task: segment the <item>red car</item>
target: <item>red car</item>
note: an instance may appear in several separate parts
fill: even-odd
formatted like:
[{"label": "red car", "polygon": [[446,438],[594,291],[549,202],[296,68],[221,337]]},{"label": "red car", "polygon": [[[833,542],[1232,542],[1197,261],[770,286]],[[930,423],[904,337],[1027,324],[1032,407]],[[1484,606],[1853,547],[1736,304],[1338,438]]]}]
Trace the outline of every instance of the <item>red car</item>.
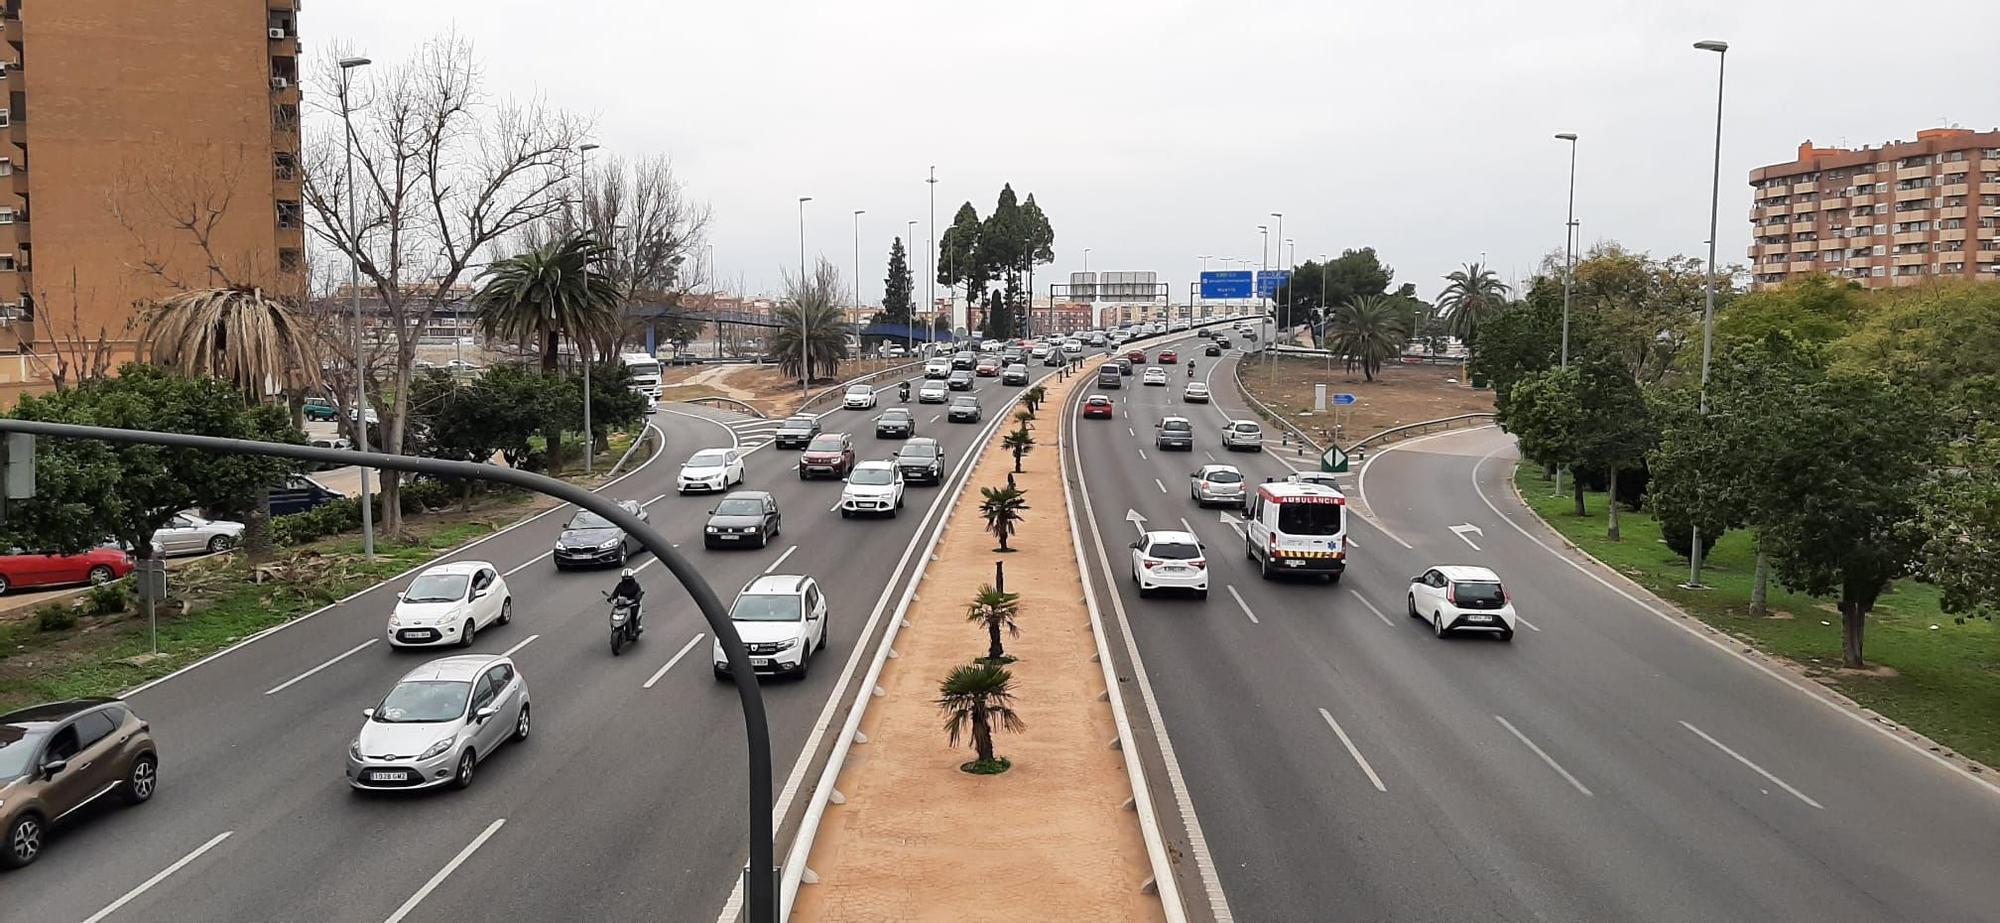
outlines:
[{"label": "red car", "polygon": [[100,546],[79,554],[65,555],[14,552],[0,556],[0,594],[18,588],[87,583],[104,583],[127,575],[136,567],[130,554],[114,546]]},{"label": "red car", "polygon": [[1175,351],[1168,350],[1158,353],[1158,364],[1164,365],[1177,363],[1178,357]]},{"label": "red car", "polygon": [[1086,398],[1082,408],[1082,417],[1087,418],[1098,418],[1109,419],[1114,416],[1114,404],[1109,398],[1102,395],[1092,395]]},{"label": "red car", "polygon": [[994,377],[1000,372],[1000,362],[995,359],[980,359],[975,368],[975,374],[980,377]]},{"label": "red car", "polygon": [[1132,350],[1127,353],[1125,357],[1134,364],[1145,365],[1147,360],[1147,353],[1143,350]]},{"label": "red car", "polygon": [[822,433],[812,439],[800,456],[798,464],[798,477],[803,480],[823,474],[835,478],[844,478],[849,475],[855,463],[856,457],[850,436],[842,433]]}]

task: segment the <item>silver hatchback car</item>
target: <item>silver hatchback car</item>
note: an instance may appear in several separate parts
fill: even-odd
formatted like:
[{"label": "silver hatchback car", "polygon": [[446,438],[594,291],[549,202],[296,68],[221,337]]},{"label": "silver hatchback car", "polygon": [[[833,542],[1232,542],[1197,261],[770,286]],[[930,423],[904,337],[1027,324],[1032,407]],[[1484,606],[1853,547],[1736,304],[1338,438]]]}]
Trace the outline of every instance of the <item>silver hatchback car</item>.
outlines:
[{"label": "silver hatchback car", "polygon": [[524,679],[510,658],[498,655],[461,655],[434,660],[407,673],[376,707],[364,710],[366,722],[348,748],[346,778],[356,790],[405,790],[447,785],[460,789],[470,786],[478,763],[505,742],[526,740],[530,731],[530,696]]},{"label": "silver hatchback car", "polygon": [[1242,506],[1245,502],[1245,480],[1240,470],[1231,465],[1219,464],[1207,464],[1197,469],[1190,475],[1190,496],[1200,506],[1215,504]]}]

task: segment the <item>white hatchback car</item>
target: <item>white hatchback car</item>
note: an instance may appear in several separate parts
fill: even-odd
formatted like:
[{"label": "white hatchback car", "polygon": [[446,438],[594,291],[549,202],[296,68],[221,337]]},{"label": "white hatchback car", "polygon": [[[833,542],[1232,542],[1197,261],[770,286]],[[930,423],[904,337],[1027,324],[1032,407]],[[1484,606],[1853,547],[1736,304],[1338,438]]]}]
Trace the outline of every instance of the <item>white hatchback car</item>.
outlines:
[{"label": "white hatchback car", "polygon": [[1228,450],[1262,451],[1263,437],[1261,427],[1257,422],[1246,420],[1233,420],[1224,425],[1221,436],[1221,443]]},{"label": "white hatchback car", "polygon": [[500,655],[460,655],[435,660],[408,672],[375,707],[363,710],[367,720],[349,746],[345,774],[352,788],[370,790],[420,789],[448,784],[460,790],[471,785],[477,764],[505,742],[527,740],[531,726],[530,696],[525,681],[512,661]]},{"label": "white hatchback car", "polygon": [[1408,615],[1428,621],[1439,639],[1454,631],[1478,631],[1496,634],[1503,641],[1511,640],[1518,620],[1509,595],[1493,571],[1484,567],[1457,565],[1437,565],[1411,579],[1408,594]]},{"label": "white hatchback car", "polygon": [[856,464],[845,480],[839,503],[839,511],[844,519],[866,513],[883,513],[894,518],[903,504],[904,482],[899,468],[891,461],[867,461]]},{"label": "white hatchback car", "polygon": [[512,605],[510,589],[493,564],[482,561],[457,561],[431,567],[416,576],[401,594],[387,622],[386,637],[392,647],[422,647],[452,644],[469,647],[479,629],[511,623]]},{"label": "white hatchback car", "polygon": [[1142,373],[1142,384],[1148,386],[1166,386],[1168,382],[1167,372],[1164,368],[1156,367],[1149,367]]},{"label": "white hatchback car", "polygon": [[710,448],[697,451],[683,464],[677,476],[676,487],[678,493],[685,494],[696,491],[707,492],[718,492],[743,483],[745,476],[745,466],[740,452],[733,448]]},{"label": "white hatchback car", "polygon": [[1194,533],[1179,531],[1152,531],[1144,534],[1139,541],[1131,543],[1131,574],[1141,597],[1151,596],[1155,590],[1170,589],[1191,591],[1197,598],[1207,598],[1209,582],[1204,550]]},{"label": "white hatchback car", "polygon": [[848,387],[843,394],[843,406],[847,409],[872,409],[876,406],[877,398],[876,391],[872,386],[864,384],[856,384]]},{"label": "white hatchback car", "polygon": [[[815,579],[803,575],[767,575],[754,578],[739,594],[732,605],[730,616],[733,628],[744,643],[756,672],[806,676],[812,656],[824,648],[828,639],[828,605]],[[717,679],[729,679],[732,674],[719,640],[712,643],[712,662]]]}]

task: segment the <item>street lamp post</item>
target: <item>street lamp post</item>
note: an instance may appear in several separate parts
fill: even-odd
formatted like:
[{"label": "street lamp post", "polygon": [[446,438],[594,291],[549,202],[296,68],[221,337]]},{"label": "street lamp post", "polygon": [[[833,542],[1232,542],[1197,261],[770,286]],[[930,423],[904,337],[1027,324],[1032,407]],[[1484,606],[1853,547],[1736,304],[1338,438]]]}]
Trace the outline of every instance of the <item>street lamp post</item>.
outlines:
[{"label": "street lamp post", "polygon": [[866,209],[855,209],[853,213],[854,231],[853,256],[854,278],[853,284],[854,304],[857,321],[862,313],[862,299],[860,291],[859,256],[859,218],[866,213]]},{"label": "street lamp post", "polygon": [[[367,363],[363,343],[363,326],[358,278],[358,264],[361,242],[356,211],[357,196],[353,180],[354,134],[348,95],[353,69],[373,63],[368,57],[346,57],[337,61],[341,74],[339,92],[346,146],[345,191],[347,198],[347,221],[350,240],[350,292],[354,325],[355,400],[353,426],[358,452],[368,452],[368,418],[366,394]],[[365,559],[372,561],[375,557],[374,544],[373,507],[368,467],[358,467],[360,508],[363,528],[363,547]]]},{"label": "street lamp post", "polygon": [[[914,343],[914,327],[918,314],[912,305],[907,313],[906,322],[906,350],[910,358],[915,356]],[[914,227],[917,222],[914,218],[906,221],[906,261],[914,242]],[[930,308],[935,309],[932,304]]]},{"label": "street lamp post", "polygon": [[[809,396],[809,326],[802,296],[795,299],[795,309],[798,315],[800,329],[801,387],[802,397]],[[807,286],[805,231],[803,219],[803,205],[813,200],[811,196],[800,196],[798,201],[799,238],[800,248],[800,273],[797,291],[799,295],[803,295]]]},{"label": "street lamp post", "polygon": [[[583,368],[583,423],[586,446],[584,454],[584,464],[586,475],[592,474],[595,448],[594,433],[592,426],[592,394],[591,390],[592,336],[588,331],[578,338],[579,354]],[[579,162],[579,182],[582,187],[580,202],[586,234],[590,234],[594,229],[594,221],[590,212],[587,164],[587,153],[599,147],[596,143],[585,143],[578,146]]]},{"label": "street lamp post", "polygon": [[[937,181],[935,174],[935,165],[930,165],[930,176],[926,180],[929,192],[929,231],[927,245],[927,296],[930,310],[935,310],[935,259],[936,229],[935,189]],[[935,330],[933,326],[931,338],[935,338]]]},{"label": "street lamp post", "polygon": [[[1561,368],[1566,368],[1569,348],[1569,333],[1573,280],[1575,231],[1577,227],[1574,211],[1575,171],[1578,134],[1565,132],[1554,135],[1556,139],[1568,141],[1570,145],[1570,175],[1568,189],[1568,202],[1565,229],[1565,271],[1559,363]],[[1558,466],[1555,476],[1555,491],[1559,496],[1562,490],[1562,469]]]},{"label": "street lamp post", "polygon": [[[1727,42],[1719,40],[1705,40],[1693,44],[1695,49],[1715,52],[1718,56],[1716,122],[1714,139],[1710,226],[1708,241],[1708,266],[1704,288],[1703,343],[1699,412],[1704,418],[1708,412],[1707,387],[1711,366],[1716,280],[1716,246],[1719,200],[1720,149],[1721,143]],[[1700,527],[1698,519],[1691,529],[1689,588],[1699,588],[1702,557]]]}]

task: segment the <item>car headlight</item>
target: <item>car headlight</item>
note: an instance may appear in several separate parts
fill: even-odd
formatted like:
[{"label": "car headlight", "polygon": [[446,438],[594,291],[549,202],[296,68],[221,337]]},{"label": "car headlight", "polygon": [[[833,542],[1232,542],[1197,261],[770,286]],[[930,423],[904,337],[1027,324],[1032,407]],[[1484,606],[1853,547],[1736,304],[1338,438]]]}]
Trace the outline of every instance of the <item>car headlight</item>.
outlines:
[{"label": "car headlight", "polygon": [[773,652],[781,652],[789,650],[797,645],[797,639],[792,639],[779,642],[776,642],[773,648]]},{"label": "car headlight", "polygon": [[455,738],[447,737],[437,741],[428,747],[418,756],[418,760],[427,760],[440,755],[450,748]]},{"label": "car headlight", "polygon": [[722,532],[721,528],[713,526],[706,527],[706,532],[712,534]]},{"label": "car headlight", "polygon": [[359,761],[363,759],[363,754],[362,754],[358,738],[350,742],[349,755],[352,759]]},{"label": "car headlight", "polygon": [[600,550],[607,550],[617,547],[622,543],[622,539],[613,539],[603,542],[598,546]]}]

